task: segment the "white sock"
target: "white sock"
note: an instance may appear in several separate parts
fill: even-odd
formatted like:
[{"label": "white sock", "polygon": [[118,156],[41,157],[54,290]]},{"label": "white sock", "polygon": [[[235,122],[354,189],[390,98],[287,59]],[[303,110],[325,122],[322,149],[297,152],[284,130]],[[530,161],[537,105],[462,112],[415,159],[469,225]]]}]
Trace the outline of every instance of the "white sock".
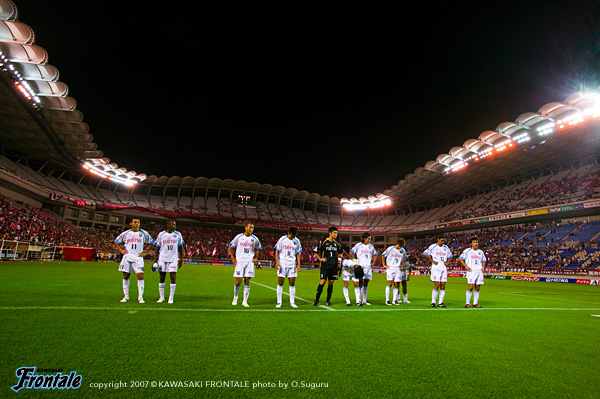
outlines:
[{"label": "white sock", "polygon": [[394,302],[398,301],[399,297],[399,289],[398,287],[394,287],[393,290],[393,300]]},{"label": "white sock", "polygon": [[349,294],[349,292],[348,287],[343,287],[343,292],[346,302],[346,303],[350,303]]},{"label": "white sock", "polygon": [[440,290],[439,293],[439,304],[442,304],[444,301],[445,294],[445,290]]},{"label": "white sock", "polygon": [[466,292],[466,304],[469,304],[472,296],[472,291],[468,290]]},{"label": "white sock", "polygon": [[143,298],[144,288],[144,280],[139,280],[137,281],[138,291],[138,296],[139,298]]},{"label": "white sock", "polygon": [[385,299],[386,303],[389,301],[390,287],[391,286],[386,286],[385,291]]},{"label": "white sock", "polygon": [[355,293],[356,303],[362,302],[361,301],[361,287],[355,287]]},{"label": "white sock", "polygon": [[474,304],[478,304],[479,296],[479,291],[474,291],[474,301],[473,299]]},{"label": "white sock", "polygon": [[408,301],[408,295],[407,294],[403,294],[403,297],[405,302]]},{"label": "white sock", "polygon": [[176,284],[170,284],[170,294],[169,298],[172,300],[174,297],[175,290],[176,288]]},{"label": "white sock", "polygon": [[250,290],[250,286],[246,286],[245,284],[243,294],[243,302],[246,303],[249,295]]},{"label": "white sock", "polygon": [[276,289],[277,295],[277,304],[281,304],[282,303],[282,299],[283,287],[282,285],[277,285],[277,291]]},{"label": "white sock", "polygon": [[235,286],[234,284],[234,298],[238,298],[238,296],[240,288],[239,286]]},{"label": "white sock", "polygon": [[124,295],[127,299],[129,296],[129,290],[130,280],[128,279],[123,279],[123,289]]},{"label": "white sock", "polygon": [[159,296],[160,298],[164,298],[164,295],[165,283],[159,283],[158,288],[159,286]]},{"label": "white sock", "polygon": [[295,302],[295,291],[296,293],[295,285],[293,286],[289,286],[290,302],[290,304],[294,304]]},{"label": "white sock", "polygon": [[363,286],[362,293],[363,291],[363,301],[366,302],[367,302],[367,298],[368,288],[367,286]]},{"label": "white sock", "polygon": [[438,290],[434,289],[432,291],[432,303],[435,303],[436,301],[437,296],[438,292]]}]

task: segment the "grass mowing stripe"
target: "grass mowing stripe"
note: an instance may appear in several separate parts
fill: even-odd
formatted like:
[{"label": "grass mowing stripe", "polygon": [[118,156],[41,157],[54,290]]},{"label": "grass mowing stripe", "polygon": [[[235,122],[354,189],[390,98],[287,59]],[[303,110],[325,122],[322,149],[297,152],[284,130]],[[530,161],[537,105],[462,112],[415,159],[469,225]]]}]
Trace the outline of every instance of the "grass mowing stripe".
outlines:
[{"label": "grass mowing stripe", "polygon": [[577,300],[558,298],[546,296],[534,295],[530,295],[519,293],[513,293],[507,292],[503,294],[510,295],[512,295],[524,297],[533,297],[542,299],[546,299],[558,301],[574,302],[585,303],[592,303],[594,304],[598,302],[584,301]]},{"label": "grass mowing stripe", "polygon": [[[266,285],[256,282],[252,283],[263,287],[276,291],[276,289]],[[299,297],[297,296],[294,298],[311,304],[314,303],[310,301]],[[327,309],[331,311],[336,311],[335,309],[322,305],[318,305],[318,307],[321,307]],[[282,293],[289,296],[291,294],[284,292]]]},{"label": "grass mowing stripe", "polygon": [[[188,312],[315,312],[315,310],[303,309],[216,309],[182,308],[141,308],[95,307],[77,307],[59,306],[49,307],[27,306],[20,307],[16,306],[13,307],[0,307],[0,310],[120,310],[131,311]],[[600,308],[480,308],[476,310],[463,308],[447,308],[443,310],[435,310],[427,308],[418,308],[404,309],[392,308],[370,309],[333,309],[322,306],[326,309],[339,312],[411,312],[418,311],[439,312],[454,311],[479,312],[496,310],[515,311],[525,311],[529,310],[538,311],[595,311],[600,310]]]}]

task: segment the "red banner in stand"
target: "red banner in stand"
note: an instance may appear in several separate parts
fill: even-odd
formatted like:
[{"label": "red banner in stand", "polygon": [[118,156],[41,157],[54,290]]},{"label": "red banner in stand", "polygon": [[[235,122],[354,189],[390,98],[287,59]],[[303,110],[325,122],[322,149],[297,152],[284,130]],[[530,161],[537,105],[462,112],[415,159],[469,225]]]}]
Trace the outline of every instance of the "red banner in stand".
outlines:
[{"label": "red banner in stand", "polygon": [[95,255],[95,248],[73,247],[63,247],[63,260],[90,261],[94,259]]}]

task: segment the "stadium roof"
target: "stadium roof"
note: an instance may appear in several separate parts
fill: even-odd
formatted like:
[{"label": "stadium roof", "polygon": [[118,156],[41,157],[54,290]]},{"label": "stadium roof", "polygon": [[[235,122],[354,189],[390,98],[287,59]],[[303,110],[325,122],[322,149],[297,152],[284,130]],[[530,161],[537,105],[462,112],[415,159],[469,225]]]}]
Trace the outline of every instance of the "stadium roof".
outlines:
[{"label": "stadium roof", "polygon": [[[360,204],[367,199],[343,199],[297,189],[258,183],[217,178],[166,176],[146,176],[112,163],[97,147],[88,125],[83,122],[83,114],[76,109],[77,103],[69,94],[68,86],[59,80],[59,71],[49,64],[47,51],[36,45],[33,29],[19,21],[16,5],[8,0],[0,0],[0,67],[3,71],[0,75],[0,139],[4,151],[13,151],[22,157],[47,163],[53,168],[84,173],[82,165],[102,177],[120,182],[140,182],[139,190],[185,193],[196,190],[253,193],[316,206],[340,207],[340,201],[350,204]],[[477,138],[471,139],[419,167],[383,193],[393,199],[396,208],[437,204],[491,185],[573,160],[598,156],[598,120],[559,132],[556,121],[565,121],[597,109],[600,103],[600,95],[596,92],[580,93],[572,95],[563,102],[555,102],[544,105],[536,112],[525,112],[513,122],[502,122],[496,129],[482,132]],[[488,153],[496,153],[504,144],[511,142],[511,147],[489,159]]]},{"label": "stadium roof", "polygon": [[561,164],[591,157],[597,158],[599,154],[600,94],[596,92],[579,92],[570,96],[563,102],[554,102],[544,105],[536,112],[527,112],[520,115],[515,122],[503,122],[493,130],[482,132],[477,139],[470,139],[464,142],[462,146],[453,147],[448,153],[441,154],[435,159],[418,168],[384,193],[395,199],[396,206],[409,205],[415,206],[436,204],[479,189]]}]

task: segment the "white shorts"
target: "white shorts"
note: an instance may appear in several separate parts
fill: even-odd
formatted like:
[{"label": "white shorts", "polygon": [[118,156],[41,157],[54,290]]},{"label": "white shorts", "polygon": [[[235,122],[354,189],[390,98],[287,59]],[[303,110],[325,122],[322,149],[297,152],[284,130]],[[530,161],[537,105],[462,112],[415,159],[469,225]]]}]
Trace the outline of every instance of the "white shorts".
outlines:
[{"label": "white shorts", "polygon": [[408,281],[407,276],[407,271],[405,270],[403,271],[399,271],[397,278],[394,282],[401,282]]},{"label": "white shorts", "polygon": [[238,261],[237,266],[236,264],[233,276],[234,277],[238,278],[247,277],[254,277],[255,275],[254,265],[252,261]]},{"label": "white shorts", "polygon": [[371,267],[367,267],[363,266],[364,275],[363,280],[372,280],[372,269]]},{"label": "white shorts", "polygon": [[178,268],[178,261],[174,261],[176,262],[158,262],[158,269],[156,269],[160,272],[177,272]]},{"label": "white shorts", "polygon": [[280,266],[277,271],[277,277],[289,278],[293,278],[297,277],[297,268],[294,266],[288,267],[290,266]]},{"label": "white shorts", "polygon": [[430,281],[435,282],[447,282],[447,269],[444,265],[444,267],[433,267],[431,270]]},{"label": "white shorts", "polygon": [[134,273],[138,274],[144,272],[144,258],[137,256],[130,256],[127,254],[125,254],[122,259],[118,269],[120,271],[128,273],[131,273],[133,268]]},{"label": "white shorts", "polygon": [[347,281],[351,280],[358,283],[359,279],[355,277],[354,272],[354,268],[351,268],[351,270],[348,270],[344,267],[342,271],[342,279],[343,281]]},{"label": "white shorts", "polygon": [[397,280],[400,273],[400,270],[397,268],[393,268],[389,267],[391,268],[386,269],[387,281],[392,281],[397,282],[402,280]]},{"label": "white shorts", "polygon": [[466,276],[468,284],[481,285],[485,284],[484,283],[484,276],[482,270],[476,270],[478,271],[473,271],[469,272],[469,270],[466,274]]}]

